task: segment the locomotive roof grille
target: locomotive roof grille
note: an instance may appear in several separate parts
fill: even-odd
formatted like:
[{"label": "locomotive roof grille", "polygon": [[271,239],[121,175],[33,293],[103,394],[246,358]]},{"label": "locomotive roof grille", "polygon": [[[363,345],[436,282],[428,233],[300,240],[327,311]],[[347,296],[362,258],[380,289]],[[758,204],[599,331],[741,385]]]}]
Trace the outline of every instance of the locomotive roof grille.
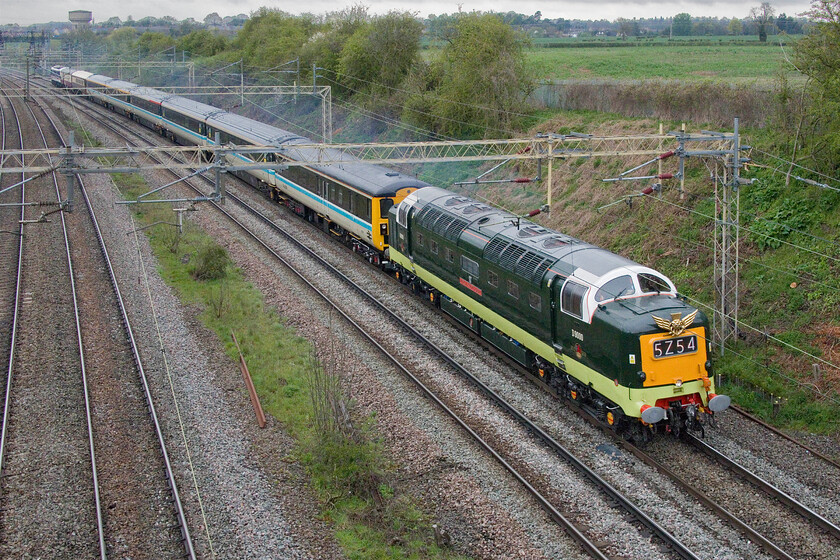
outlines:
[{"label": "locomotive roof grille", "polygon": [[499,237],[494,237],[485,248],[484,253],[485,259],[492,262],[498,262],[503,251],[510,243]]},{"label": "locomotive roof grille", "polygon": [[532,280],[535,282],[540,282],[545,273],[551,265],[552,259],[545,258],[534,270],[532,276]]},{"label": "locomotive roof grille", "polygon": [[514,271],[517,262],[522,255],[526,253],[526,249],[517,245],[509,245],[503,252],[501,256],[500,264],[503,268]]},{"label": "locomotive roof grille", "polygon": [[468,222],[459,218],[453,218],[453,220],[444,233],[444,237],[450,240],[457,240],[461,234],[467,226]]},{"label": "locomotive roof grille", "polygon": [[520,258],[515,267],[514,272],[526,278],[534,277],[533,276],[537,268],[543,259],[539,254],[528,251]]}]

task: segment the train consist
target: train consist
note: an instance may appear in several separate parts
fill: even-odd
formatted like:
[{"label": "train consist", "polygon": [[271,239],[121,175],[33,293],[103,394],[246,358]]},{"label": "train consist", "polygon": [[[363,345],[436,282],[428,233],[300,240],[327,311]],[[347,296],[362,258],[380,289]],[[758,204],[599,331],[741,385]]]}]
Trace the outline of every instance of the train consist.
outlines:
[{"label": "train consist", "polygon": [[[325,156],[343,164],[327,166],[289,166],[285,171],[255,170],[233,172],[239,177],[307,219],[341,238],[375,264],[380,264],[386,248],[388,210],[416,189],[428,186],[425,182],[380,166],[366,164],[337,150],[331,150]],[[278,151],[250,156],[255,160],[278,163],[284,160],[316,161],[319,155],[317,150],[300,146],[314,144],[311,140],[272,126],[176,95],[105,76],[64,67],[51,67],[52,84],[84,94],[91,100],[158,132],[175,142],[186,145],[213,145],[217,132],[223,144],[274,146]],[[231,165],[253,162],[243,155],[229,155]]]},{"label": "train consist", "polygon": [[[620,256],[487,205],[396,172],[344,155],[342,164],[290,166],[282,171],[252,170],[237,173],[248,182],[349,243],[357,251],[427,297],[436,306],[531,371],[562,396],[576,402],[617,431],[633,439],[644,440],[659,432],[703,431],[703,415],[711,416],[728,408],[731,399],[714,393],[707,317],[680,298],[672,282],[662,274]],[[256,161],[317,161],[314,149],[302,147],[313,142],[291,133],[199,102],[120,80],[68,68],[53,67],[52,83],[75,91],[182,144],[211,145],[217,131],[224,143],[273,146],[278,149],[251,157]]]}]

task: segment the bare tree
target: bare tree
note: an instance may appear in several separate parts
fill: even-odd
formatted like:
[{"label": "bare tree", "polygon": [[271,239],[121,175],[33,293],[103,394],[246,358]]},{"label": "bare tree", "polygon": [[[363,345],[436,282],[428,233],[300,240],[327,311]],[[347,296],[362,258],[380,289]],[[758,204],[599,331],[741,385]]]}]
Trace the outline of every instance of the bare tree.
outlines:
[{"label": "bare tree", "polygon": [[767,36],[767,28],[774,23],[775,11],[769,2],[762,2],[760,6],[751,8],[749,16],[755,23],[758,28],[758,33],[760,42],[766,42]]}]

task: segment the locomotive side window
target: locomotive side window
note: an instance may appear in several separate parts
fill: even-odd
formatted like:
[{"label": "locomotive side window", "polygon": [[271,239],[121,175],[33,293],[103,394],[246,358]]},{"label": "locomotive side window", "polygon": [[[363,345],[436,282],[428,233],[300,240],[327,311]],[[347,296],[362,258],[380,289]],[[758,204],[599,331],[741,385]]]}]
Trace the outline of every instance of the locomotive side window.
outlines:
[{"label": "locomotive side window", "polygon": [[572,282],[567,282],[563,287],[561,299],[561,306],[563,311],[581,319],[583,315],[583,298],[588,289],[586,286]]},{"label": "locomotive side window", "polygon": [[479,275],[479,264],[475,261],[465,256],[461,256],[461,268],[471,276],[477,278]]},{"label": "locomotive side window", "polygon": [[494,287],[498,288],[499,284],[499,279],[498,274],[492,271],[488,271],[488,276],[487,280],[488,284]]},{"label": "locomotive side window", "polygon": [[438,254],[438,244],[435,240],[431,240],[430,243],[430,248],[433,254]]},{"label": "locomotive side window", "polygon": [[519,297],[519,286],[513,280],[507,280],[508,295],[516,299],[520,298]]},{"label": "locomotive side window", "polygon": [[422,233],[418,231],[417,236],[417,245],[419,246],[423,246],[424,244],[424,237]]},{"label": "locomotive side window", "polygon": [[541,296],[530,291],[529,296],[529,306],[533,309],[537,311],[541,311]]},{"label": "locomotive side window", "polygon": [[669,292],[671,289],[667,281],[660,277],[649,273],[640,273],[638,276],[640,286],[643,292],[647,293],[656,292]]},{"label": "locomotive side window", "polygon": [[609,281],[596,292],[595,297],[596,302],[603,302],[601,301],[616,299],[620,296],[629,296],[636,292],[633,284],[632,279],[629,275],[624,275]]},{"label": "locomotive side window", "polygon": [[455,258],[455,254],[453,250],[447,246],[446,251],[446,260],[450,262],[454,262]]}]

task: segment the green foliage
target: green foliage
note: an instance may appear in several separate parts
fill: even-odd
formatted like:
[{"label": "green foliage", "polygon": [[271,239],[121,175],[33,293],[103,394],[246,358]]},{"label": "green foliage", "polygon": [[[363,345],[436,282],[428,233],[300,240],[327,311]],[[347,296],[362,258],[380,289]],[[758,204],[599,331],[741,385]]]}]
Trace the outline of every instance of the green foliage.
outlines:
[{"label": "green foliage", "polygon": [[527,68],[524,54],[525,40],[495,14],[459,13],[452,27],[446,31],[447,43],[429,69],[415,77],[411,85],[415,92],[406,103],[410,110],[404,113],[405,118],[438,132],[457,137],[490,135],[495,136],[510,134],[516,124],[516,114],[523,111],[522,99],[533,89],[533,81]]},{"label": "green foliage", "polygon": [[[213,331],[224,344],[232,369],[239,356],[230,336],[231,331],[236,334],[264,410],[279,420],[298,445],[290,460],[299,460],[306,466],[320,497],[325,519],[333,523],[337,538],[349,559],[402,559],[459,560],[463,557],[435,546],[430,521],[407,496],[379,479],[388,463],[376,436],[374,423],[369,422],[359,430],[363,436],[357,441],[318,434],[313,428],[309,375],[311,346],[272,309],[265,305],[262,294],[243,277],[240,269],[229,267],[224,281],[198,281],[191,275],[190,255],[225,253],[208,236],[188,221],[177,251],[171,252],[167,232],[175,231],[168,225],[159,225],[145,230],[160,265],[161,275],[179,294],[183,301],[196,304],[205,309],[200,317],[205,326]],[[168,204],[135,205],[135,215],[141,223],[172,222],[172,210]],[[130,200],[149,189],[137,174],[116,174],[113,179]],[[217,302],[223,289],[227,303],[220,314]]]},{"label": "green foliage", "polygon": [[200,247],[198,251],[191,272],[192,276],[198,280],[217,280],[225,277],[230,260],[224,248],[214,243]]},{"label": "green foliage", "polygon": [[173,47],[176,42],[170,35],[156,32],[151,32],[147,31],[140,36],[135,45],[141,57],[147,57],[155,55]]},{"label": "green foliage", "polygon": [[691,16],[687,13],[678,13],[673,18],[671,30],[672,34],[678,36],[684,36],[691,35],[692,31]]},{"label": "green foliage", "polygon": [[374,18],[372,22],[358,27],[345,44],[339,60],[339,71],[343,76],[354,80],[354,89],[387,95],[391,95],[391,90],[400,86],[410,70],[419,60],[419,40],[423,30],[422,24],[409,13],[392,11],[385,15]]},{"label": "green foliage", "polygon": [[297,57],[302,45],[306,43],[317,29],[310,15],[294,16],[278,10],[262,7],[247,21],[232,44],[240,52],[245,64],[265,68],[279,66]]},{"label": "green foliage", "polygon": [[139,35],[135,28],[129,27],[125,27],[113,30],[105,39],[109,52],[115,55],[127,55],[135,49],[135,44]]},{"label": "green foliage", "polygon": [[807,112],[809,123],[813,128],[812,137],[809,147],[812,156],[820,165],[823,172],[834,174],[840,167],[840,0],[814,0],[809,15],[816,23],[811,33],[799,41],[795,46],[795,60],[798,67],[811,81],[810,93],[812,101]]},{"label": "green foliage", "polygon": [[229,46],[228,40],[223,36],[205,29],[201,29],[192,32],[180,38],[177,43],[177,49],[182,51],[187,50],[192,56],[209,57],[214,56],[226,50]]}]

